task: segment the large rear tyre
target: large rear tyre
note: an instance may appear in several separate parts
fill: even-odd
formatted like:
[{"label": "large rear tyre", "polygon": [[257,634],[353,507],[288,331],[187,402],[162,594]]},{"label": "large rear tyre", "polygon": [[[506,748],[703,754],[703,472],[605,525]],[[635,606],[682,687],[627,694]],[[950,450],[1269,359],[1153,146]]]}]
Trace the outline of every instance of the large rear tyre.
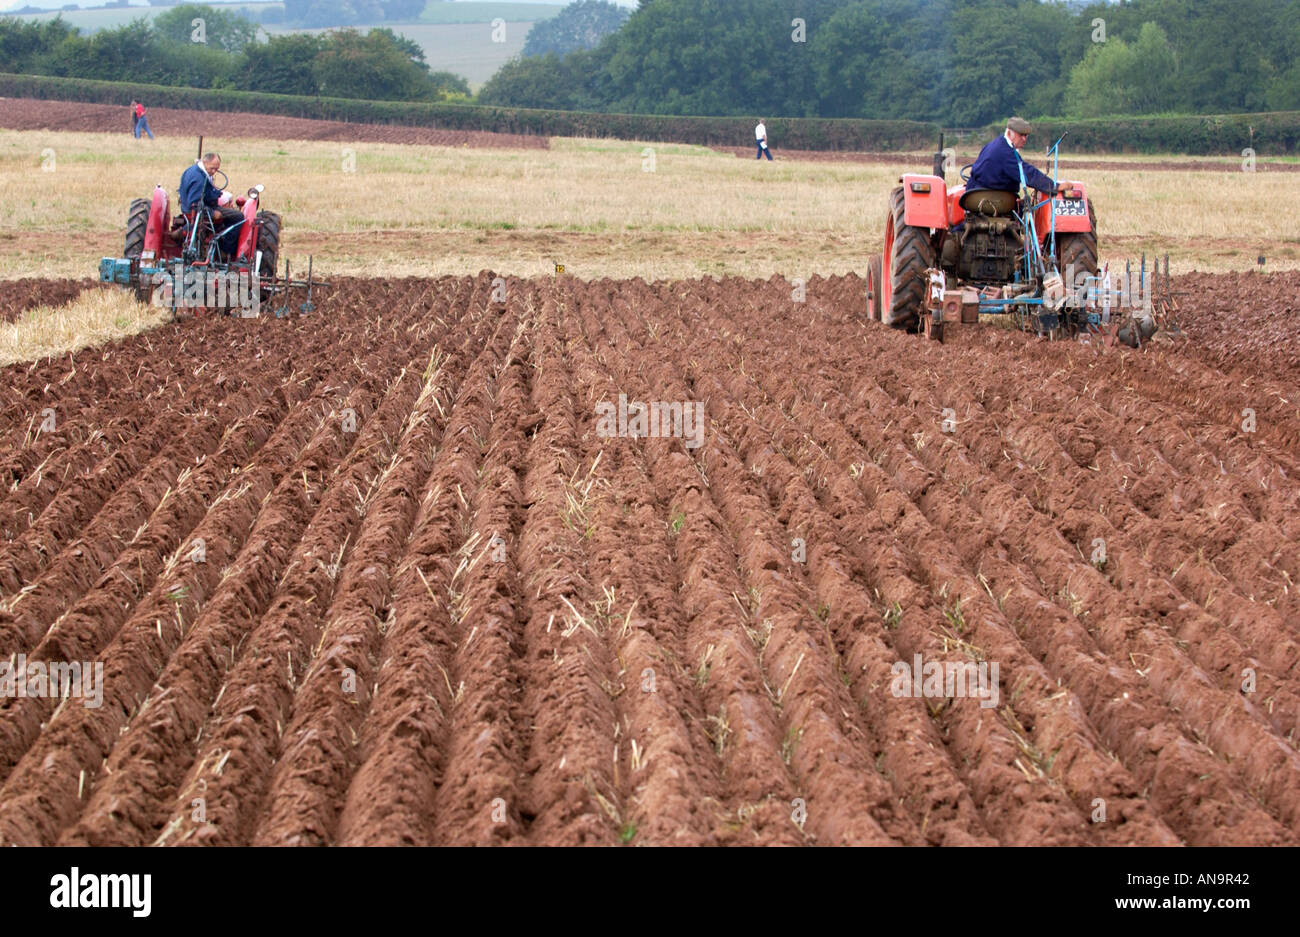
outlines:
[{"label": "large rear tyre", "polygon": [[871,321],[881,321],[881,283],[882,261],[880,255],[872,255],[868,261],[866,292],[867,318]]},{"label": "large rear tyre", "polygon": [[126,226],[123,256],[128,259],[135,259],[142,256],[151,203],[148,199],[133,199],[130,204]]},{"label": "large rear tyre", "polygon": [[[260,277],[273,278],[277,275],[281,222],[281,217],[276,213],[268,211],[261,211],[257,213],[258,233],[256,251],[261,255],[257,273]],[[261,303],[270,303],[273,297],[271,293],[267,292],[260,296]]]},{"label": "large rear tyre", "polygon": [[258,273],[263,276],[274,276],[277,270],[281,225],[281,218],[276,212],[262,211],[257,213],[258,233],[256,249],[262,255]]},{"label": "large rear tyre", "polygon": [[926,271],[935,266],[936,258],[928,229],[906,225],[904,191],[900,185],[891,192],[889,213],[886,222],[884,255],[882,259],[881,296],[880,307],[885,324],[895,328],[916,328],[921,313],[926,285]]},{"label": "large rear tyre", "polygon": [[[139,198],[131,201],[126,226],[123,257],[137,261],[142,255],[151,207],[151,200]],[[147,304],[151,298],[150,284],[144,282],[136,282],[133,291],[137,300]]]}]

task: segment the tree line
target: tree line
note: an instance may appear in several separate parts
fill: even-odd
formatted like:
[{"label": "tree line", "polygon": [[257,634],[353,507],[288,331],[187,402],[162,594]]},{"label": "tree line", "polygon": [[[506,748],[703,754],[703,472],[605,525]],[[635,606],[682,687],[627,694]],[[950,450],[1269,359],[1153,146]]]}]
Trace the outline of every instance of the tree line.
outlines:
[{"label": "tree line", "polygon": [[624,25],[594,49],[522,58],[505,65],[481,90],[478,101],[486,104],[651,114],[851,117],[930,120],[957,127],[979,126],[1016,113],[1076,117],[1170,113],[1224,113],[1300,108],[1300,0],[1132,0],[1122,3],[1062,3],[1033,0],[644,0]]},{"label": "tree line", "polygon": [[182,4],[152,18],[83,36],[60,18],[39,22],[0,17],[0,72],[204,88],[401,101],[469,100],[469,84],[462,76],[431,70],[421,46],[382,27],[363,33],[348,29],[319,34],[293,33],[258,41],[256,24],[239,14],[197,4]]},{"label": "tree line", "polygon": [[[477,102],[496,106],[656,115],[829,117],[933,121],[949,127],[977,127],[1018,113],[1028,117],[1102,117],[1122,115],[1238,113],[1300,109],[1300,0],[1132,0],[1113,2],[1021,0],[643,0],[631,14],[602,0],[581,0],[533,29],[523,54],[500,69],[479,92]],[[431,69],[419,45],[386,29],[279,35],[259,42],[255,24],[236,13],[187,3],[147,21],[82,36],[59,19],[39,23],[0,18],[0,71],[196,87],[399,101],[472,101],[464,78]],[[383,0],[386,15],[411,15],[421,0]],[[190,23],[201,16],[207,25],[206,39],[196,43]]]}]

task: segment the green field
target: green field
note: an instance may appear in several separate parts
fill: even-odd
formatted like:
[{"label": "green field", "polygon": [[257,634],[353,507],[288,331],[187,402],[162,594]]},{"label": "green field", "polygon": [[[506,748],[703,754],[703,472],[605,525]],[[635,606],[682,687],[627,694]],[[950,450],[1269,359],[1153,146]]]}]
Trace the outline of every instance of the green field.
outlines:
[{"label": "green field", "polygon": [[530,23],[547,19],[559,13],[568,3],[543,4],[510,2],[429,2],[419,19],[420,23],[435,24],[468,23],[489,23],[497,17],[509,22]]},{"label": "green field", "polygon": [[[376,26],[385,26],[420,45],[432,70],[452,72],[465,77],[475,92],[507,61],[520,53],[533,23],[554,16],[563,8],[563,4],[535,4],[511,2],[447,2],[429,2],[418,22],[402,24],[390,23],[363,24],[354,27],[363,31]],[[32,14],[23,14],[24,19],[47,20],[61,15],[65,21],[85,33],[120,26],[139,18],[151,19],[167,7],[132,7]],[[228,10],[247,9],[255,20],[263,9],[283,5],[279,3],[214,3],[210,6]],[[279,24],[261,26],[264,33],[321,32],[326,30],[298,30]],[[504,41],[494,43],[492,23],[499,18],[505,20]]]},{"label": "green field", "polygon": [[[509,2],[446,2],[429,2],[416,24],[432,25],[490,23],[499,17],[509,24],[528,24],[550,18],[563,9],[564,3],[544,4]],[[125,8],[105,8],[21,14],[23,19],[46,20],[61,15],[65,21],[84,32],[124,25],[138,18],[150,19],[168,7],[133,6]],[[255,20],[260,11],[272,7],[283,7],[280,2],[214,3],[208,5],[228,10],[247,9]],[[392,23],[374,23],[357,26],[362,29]]]},{"label": "green field", "polygon": [[[133,6],[124,8],[93,9],[22,14],[19,18],[37,21],[48,20],[60,16],[68,23],[84,33],[125,25],[136,19],[143,18],[147,20],[168,9],[164,7]],[[280,7],[281,3],[212,3],[208,5],[231,11],[246,8],[255,20],[260,10],[273,6]],[[0,15],[10,15],[1,11]]]},{"label": "green field", "polygon": [[[532,22],[507,20],[505,24],[505,42],[492,42],[493,27],[490,19],[482,22],[465,22],[397,24],[385,24],[394,32],[419,44],[424,51],[428,64],[433,71],[449,71],[465,77],[475,92],[508,60],[521,52]],[[322,32],[326,30],[295,30],[277,25],[262,26],[268,33],[279,34],[294,32]],[[501,7],[524,6],[520,4],[483,4],[466,4],[466,6]]]}]

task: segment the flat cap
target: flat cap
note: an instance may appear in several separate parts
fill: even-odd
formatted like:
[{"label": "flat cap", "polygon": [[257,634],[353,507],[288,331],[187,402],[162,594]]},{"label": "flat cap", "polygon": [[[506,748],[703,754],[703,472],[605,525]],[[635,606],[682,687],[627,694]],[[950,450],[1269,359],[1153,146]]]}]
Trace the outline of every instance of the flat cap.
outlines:
[{"label": "flat cap", "polygon": [[1015,132],[1026,135],[1031,134],[1031,125],[1025,119],[1018,117],[1012,117],[1007,121],[1006,128]]}]

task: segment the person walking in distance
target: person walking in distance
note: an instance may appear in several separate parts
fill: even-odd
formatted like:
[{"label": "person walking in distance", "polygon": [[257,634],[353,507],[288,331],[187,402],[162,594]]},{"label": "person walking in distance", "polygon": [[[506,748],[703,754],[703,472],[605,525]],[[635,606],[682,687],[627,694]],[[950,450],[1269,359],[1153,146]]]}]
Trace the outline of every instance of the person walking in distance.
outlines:
[{"label": "person walking in distance", "polygon": [[149,126],[143,105],[137,101],[133,101],[133,108],[136,119],[134,129],[134,137],[139,140],[142,131],[148,134],[149,139],[155,139]]},{"label": "person walking in distance", "polygon": [[767,134],[764,120],[760,118],[758,123],[755,128],[756,145],[757,145],[756,159],[760,159],[765,155],[770,162],[772,158],[767,141]]}]

